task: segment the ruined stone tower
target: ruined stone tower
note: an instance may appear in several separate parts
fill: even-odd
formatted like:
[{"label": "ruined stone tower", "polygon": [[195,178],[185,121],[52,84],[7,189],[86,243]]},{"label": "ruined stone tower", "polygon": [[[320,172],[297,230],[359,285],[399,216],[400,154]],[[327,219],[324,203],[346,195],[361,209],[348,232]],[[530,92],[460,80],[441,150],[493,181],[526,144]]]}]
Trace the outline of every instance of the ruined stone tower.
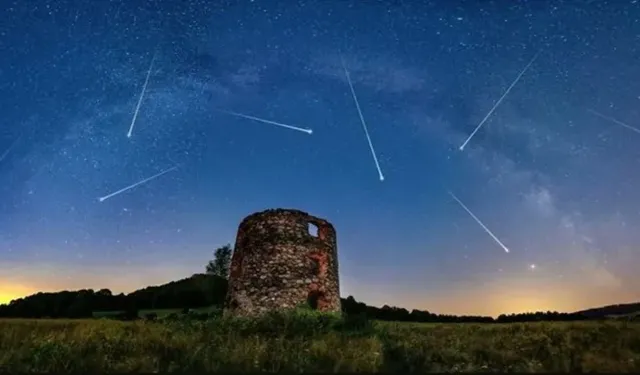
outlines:
[{"label": "ruined stone tower", "polygon": [[336,233],[334,227],[328,221],[314,217],[302,211],[285,209],[275,209],[255,213],[245,218],[239,225],[234,252],[232,257],[228,291],[225,306],[226,312],[241,315],[253,315],[276,309],[296,307],[306,303],[314,309],[330,312],[340,312],[340,301]]}]

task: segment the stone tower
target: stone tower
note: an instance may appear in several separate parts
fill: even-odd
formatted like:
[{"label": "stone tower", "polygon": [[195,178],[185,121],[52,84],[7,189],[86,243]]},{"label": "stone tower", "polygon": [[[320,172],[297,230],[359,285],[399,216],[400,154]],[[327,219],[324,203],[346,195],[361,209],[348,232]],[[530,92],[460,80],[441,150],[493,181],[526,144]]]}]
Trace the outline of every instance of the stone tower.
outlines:
[{"label": "stone tower", "polygon": [[286,209],[273,209],[252,214],[245,218],[239,225],[234,252],[232,257],[228,291],[225,306],[225,312],[240,315],[253,315],[276,309],[296,307],[306,303],[314,309],[329,312],[339,312],[341,308],[340,301],[336,233],[334,227],[328,221],[314,217],[302,211]]}]

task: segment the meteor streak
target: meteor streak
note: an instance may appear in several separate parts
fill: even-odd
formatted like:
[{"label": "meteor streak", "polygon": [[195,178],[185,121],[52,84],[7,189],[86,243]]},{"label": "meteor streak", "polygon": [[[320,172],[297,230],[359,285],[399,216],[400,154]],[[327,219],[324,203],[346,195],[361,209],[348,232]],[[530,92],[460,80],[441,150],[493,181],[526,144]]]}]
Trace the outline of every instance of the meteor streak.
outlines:
[{"label": "meteor streak", "polygon": [[458,149],[462,152],[467,144],[487,120],[504,99],[509,93],[532,64],[537,58],[540,53],[539,50],[524,68],[509,87],[507,89],[504,93],[474,130],[469,136],[466,140]]},{"label": "meteor streak", "polygon": [[145,81],[138,100],[130,126],[130,127],[126,137],[131,138],[133,129],[139,112],[142,101],[144,97],[149,80],[157,53],[156,49],[152,58],[146,77]]},{"label": "meteor streak", "polygon": [[463,202],[458,199],[451,191],[448,192],[459,204],[485,231],[488,234],[503,248],[506,253],[510,252],[508,248],[485,226],[466,206]]},{"label": "meteor streak", "polygon": [[353,98],[365,133],[372,155],[375,164],[378,172],[380,181],[384,181],[384,176],[381,170],[374,148],[369,134],[368,129],[361,110],[354,88],[351,81],[349,72],[344,61],[341,56],[341,61],[347,80]]},{"label": "meteor streak", "polygon": [[0,154],[0,162],[2,162],[5,158],[11,151],[18,142],[22,137],[22,135],[20,135],[5,151],[1,156]]},{"label": "meteor streak", "polygon": [[102,197],[98,198],[99,201],[102,202],[112,197],[134,188],[138,186],[154,179],[169,172],[178,168],[179,167],[175,166],[171,168],[170,168],[138,182],[134,184],[128,186],[117,191]]},{"label": "meteor streak", "polygon": [[624,123],[611,117],[602,114],[591,109],[586,110],[593,114],[606,120],[610,121],[626,128],[640,134],[640,129],[634,127],[630,125]]},{"label": "meteor streak", "polygon": [[306,134],[311,134],[314,132],[310,129],[302,128],[273,121],[268,120],[256,117],[235,112],[215,109],[216,111],[243,118],[261,122],[298,131],[308,133]]}]

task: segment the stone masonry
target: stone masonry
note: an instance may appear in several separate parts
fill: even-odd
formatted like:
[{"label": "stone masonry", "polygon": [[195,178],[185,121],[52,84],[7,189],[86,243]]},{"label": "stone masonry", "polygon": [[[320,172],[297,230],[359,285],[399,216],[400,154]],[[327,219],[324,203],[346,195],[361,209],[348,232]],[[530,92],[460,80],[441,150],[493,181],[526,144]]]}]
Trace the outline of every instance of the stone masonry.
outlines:
[{"label": "stone masonry", "polygon": [[[274,209],[255,213],[245,218],[239,226],[231,266],[228,291],[225,306],[226,313],[241,315],[253,315],[276,309],[291,308],[306,304],[317,310],[329,312],[340,312],[340,300],[336,233],[333,225],[327,221],[297,210],[283,209]],[[317,232],[313,232],[314,226]]]}]

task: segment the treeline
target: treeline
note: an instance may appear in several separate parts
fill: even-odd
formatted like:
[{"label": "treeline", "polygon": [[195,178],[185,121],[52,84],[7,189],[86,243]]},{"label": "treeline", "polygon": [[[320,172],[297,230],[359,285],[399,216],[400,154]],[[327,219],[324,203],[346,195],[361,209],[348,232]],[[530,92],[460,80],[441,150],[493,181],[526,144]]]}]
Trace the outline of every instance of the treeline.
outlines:
[{"label": "treeline", "polygon": [[[222,307],[227,289],[227,280],[223,277],[210,274],[198,274],[189,278],[154,287],[148,287],[126,295],[122,294],[114,295],[109,289],[95,290],[66,291],[54,293],[40,293],[16,300],[7,305],[0,305],[0,317],[33,318],[91,318],[94,312],[122,312],[125,317],[136,318],[140,310],[181,309],[192,309],[213,306]],[[540,312],[520,314],[500,315],[497,319],[483,316],[460,316],[435,314],[427,311],[415,310],[409,311],[403,308],[384,306],[380,308],[366,305],[351,296],[342,300],[342,309],[345,314],[355,316],[364,316],[369,319],[388,321],[413,322],[435,322],[452,323],[456,322],[495,323],[545,321],[572,321],[599,318],[579,313]]]},{"label": "treeline", "polygon": [[585,315],[577,313],[542,312],[501,315],[496,319],[492,317],[482,316],[461,316],[441,314],[437,314],[415,309],[410,312],[406,308],[391,307],[386,305],[380,308],[369,306],[361,302],[357,302],[352,296],[342,300],[342,308],[344,312],[350,315],[364,315],[371,319],[387,321],[412,322],[473,323],[503,323],[524,322],[547,321],[576,321],[590,319]]},{"label": "treeline", "polygon": [[11,301],[8,305],[0,305],[0,317],[43,318],[87,318],[92,317],[94,312],[103,311],[119,311],[126,312],[130,315],[135,315],[140,310],[187,308],[198,308],[223,304],[227,288],[227,279],[213,275],[198,274],[189,278],[158,286],[143,288],[127,295],[123,294],[113,295],[111,291],[107,289],[96,291],[92,290],[66,291],[51,293],[39,293],[23,298]]}]

